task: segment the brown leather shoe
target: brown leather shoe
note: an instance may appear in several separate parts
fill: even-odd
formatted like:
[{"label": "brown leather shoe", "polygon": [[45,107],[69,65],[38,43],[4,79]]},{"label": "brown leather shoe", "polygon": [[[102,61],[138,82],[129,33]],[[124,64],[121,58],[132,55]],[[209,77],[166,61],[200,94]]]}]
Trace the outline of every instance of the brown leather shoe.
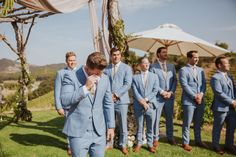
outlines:
[{"label": "brown leather shoe", "polygon": [[174,140],[176,139],[170,139],[172,140],[168,140],[168,143],[171,145],[177,145],[176,141]]},{"label": "brown leather shoe", "polygon": [[157,152],[156,151],[155,147],[148,147],[149,152],[153,153]]},{"label": "brown leather shoe", "polygon": [[235,150],[234,146],[229,146],[231,147],[224,147],[226,151],[230,153],[231,154],[232,154],[236,155],[236,148]]},{"label": "brown leather shoe", "polygon": [[196,146],[203,148],[207,148],[208,149],[209,148],[207,144],[203,142],[196,142],[196,144],[195,142]]},{"label": "brown leather shoe", "polygon": [[139,152],[141,148],[141,145],[136,145],[136,146],[133,150],[133,152]]},{"label": "brown leather shoe", "polygon": [[223,155],[225,152],[220,148],[213,147],[213,150],[217,153],[221,155]]},{"label": "brown leather shoe", "polygon": [[153,143],[153,147],[155,147],[155,148],[159,146],[159,144],[158,140],[154,140]]},{"label": "brown leather shoe", "polygon": [[182,146],[184,150],[189,151],[193,150],[192,149],[191,145],[190,147],[189,144],[183,144]]},{"label": "brown leather shoe", "polygon": [[128,151],[127,147],[122,147],[124,148],[121,148],[122,153],[125,155],[129,154],[128,153]]},{"label": "brown leather shoe", "polygon": [[72,153],[70,148],[67,149],[67,153],[70,157]]}]

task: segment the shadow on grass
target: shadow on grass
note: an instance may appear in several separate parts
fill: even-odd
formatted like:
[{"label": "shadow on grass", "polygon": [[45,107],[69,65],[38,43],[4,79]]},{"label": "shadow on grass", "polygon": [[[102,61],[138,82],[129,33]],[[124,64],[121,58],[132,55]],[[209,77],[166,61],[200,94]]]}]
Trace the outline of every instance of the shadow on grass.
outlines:
[{"label": "shadow on grass", "polygon": [[27,146],[36,146],[40,145],[47,146],[55,147],[63,149],[65,149],[66,143],[58,139],[47,135],[33,134],[20,134],[12,133],[14,134],[10,134],[10,139],[20,144]]},{"label": "shadow on grass", "polygon": [[[26,123],[17,124],[16,127],[26,128],[28,129],[32,129],[41,130],[41,131],[50,133],[59,137],[65,138],[65,136],[62,132],[62,130],[64,123],[64,118],[62,117],[57,117],[55,118],[45,122],[40,122],[34,121]],[[32,125],[29,124],[34,124]],[[37,125],[34,125],[35,124]]]},{"label": "shadow on grass", "polygon": [[3,115],[5,116],[1,116],[1,118],[4,120],[0,121],[0,130],[9,125],[9,123],[10,125],[13,119],[14,118],[10,117]]}]

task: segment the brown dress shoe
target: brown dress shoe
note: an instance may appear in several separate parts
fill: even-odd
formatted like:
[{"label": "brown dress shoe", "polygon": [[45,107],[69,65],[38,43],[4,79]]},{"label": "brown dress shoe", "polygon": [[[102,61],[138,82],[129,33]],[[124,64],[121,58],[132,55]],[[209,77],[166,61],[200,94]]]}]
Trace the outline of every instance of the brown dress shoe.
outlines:
[{"label": "brown dress shoe", "polygon": [[156,151],[155,147],[148,147],[149,152],[153,153],[157,152]]},{"label": "brown dress shoe", "polygon": [[133,150],[133,152],[139,152],[141,148],[141,145],[136,145],[136,146]]},{"label": "brown dress shoe", "polygon": [[193,150],[192,149],[192,147],[187,144],[183,144],[182,146],[184,150],[189,151]]},{"label": "brown dress shoe", "polygon": [[196,146],[204,148],[209,148],[207,144],[203,142],[196,142],[196,144],[195,142]]},{"label": "brown dress shoe", "polygon": [[125,155],[129,154],[128,153],[128,149],[126,147],[122,147],[124,148],[121,148],[122,153]]},{"label": "brown dress shoe", "polygon": [[225,152],[220,148],[213,147],[213,150],[218,154],[223,155]]},{"label": "brown dress shoe", "polygon": [[153,147],[155,147],[155,148],[159,146],[159,144],[158,140],[154,140],[153,143]]},{"label": "brown dress shoe", "polygon": [[176,139],[170,139],[172,140],[168,140],[168,143],[171,145],[177,145],[176,141],[174,140]]},{"label": "brown dress shoe", "polygon": [[67,154],[70,156],[72,153],[70,148],[67,149]]}]

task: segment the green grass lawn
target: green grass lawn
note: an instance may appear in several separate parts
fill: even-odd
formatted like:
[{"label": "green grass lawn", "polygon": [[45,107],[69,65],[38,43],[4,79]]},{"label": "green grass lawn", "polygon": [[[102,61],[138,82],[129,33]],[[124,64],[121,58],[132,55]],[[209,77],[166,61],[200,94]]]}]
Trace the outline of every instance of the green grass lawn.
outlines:
[{"label": "green grass lawn", "polygon": [[[33,122],[19,122],[19,124],[12,123],[7,125],[6,117],[0,124],[0,157],[62,157],[67,156],[66,151],[66,143],[65,136],[61,132],[63,126],[64,120],[63,118],[58,116],[54,110],[49,110],[45,111],[38,111],[33,112]],[[184,151],[181,147],[181,129],[180,125],[176,124],[174,128],[176,139],[178,143],[178,146],[171,146],[167,144],[165,138],[162,138],[160,142],[160,146],[156,154],[150,154],[144,147],[140,153],[133,153],[131,148],[128,157],[150,157],[154,156],[165,157],[202,157],[221,156],[210,150],[203,149],[193,146],[192,152],[188,152]],[[118,149],[114,149],[106,152],[106,157],[117,157],[124,156]],[[203,139],[210,145],[211,135],[211,131],[203,131]],[[161,128],[161,132],[164,133],[164,125],[162,122]],[[234,156],[229,154],[225,154],[224,157]],[[191,139],[193,139],[192,131],[191,129]],[[192,146],[194,141],[191,141]],[[9,117],[12,115],[8,115]]]}]

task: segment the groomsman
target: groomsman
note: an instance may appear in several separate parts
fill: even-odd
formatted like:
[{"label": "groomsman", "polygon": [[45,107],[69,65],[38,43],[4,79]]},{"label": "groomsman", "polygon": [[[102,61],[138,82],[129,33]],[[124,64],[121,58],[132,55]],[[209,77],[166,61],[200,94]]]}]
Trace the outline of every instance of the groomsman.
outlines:
[{"label": "groomsman", "polygon": [[228,74],[229,68],[230,70],[230,65],[228,60],[227,58],[222,56],[223,57],[218,57],[215,61],[215,65],[217,69],[217,71],[212,77],[210,82],[212,89],[214,93],[214,100],[212,106],[213,114],[214,118],[212,134],[212,142],[214,151],[215,151],[220,154],[224,154],[223,148],[222,150],[219,145],[220,135],[224,122],[226,122],[226,131],[225,146],[225,150],[226,150],[236,155],[236,150],[233,145],[234,143],[234,133],[236,120],[235,116],[236,100],[236,89],[232,76]]},{"label": "groomsman", "polygon": [[154,73],[158,76],[159,80],[159,84],[160,88],[158,94],[156,95],[158,103],[158,108],[156,111],[156,116],[154,126],[154,146],[156,147],[160,144],[158,143],[159,137],[159,127],[162,110],[163,108],[164,110],[166,121],[166,134],[168,141],[171,145],[176,145],[175,138],[174,140],[173,133],[173,113],[175,94],[177,84],[177,80],[175,67],[173,64],[167,63],[168,55],[167,48],[163,47],[161,47],[157,49],[156,55],[158,59],[159,60],[155,63],[150,66],[150,71]]},{"label": "groomsman", "polygon": [[[126,148],[128,136],[127,121],[128,105],[130,102],[128,91],[130,89],[132,82],[132,69],[126,64],[122,62],[121,61],[121,53],[119,49],[117,48],[112,48],[110,51],[111,57],[111,61],[112,63],[105,69],[104,73],[109,77],[112,95],[112,97],[115,107],[115,113],[116,121],[118,121],[119,133],[119,147],[120,147],[123,154],[128,154],[128,150],[127,147]],[[109,149],[113,147],[113,142],[110,144],[108,144],[107,149]]]},{"label": "groomsman", "polygon": [[[63,116],[66,118],[68,114],[69,109],[71,105],[71,104],[65,101],[69,99],[67,99],[66,96],[68,96],[68,91],[69,89],[71,93],[72,91],[73,93],[74,89],[70,90],[70,87],[69,87],[64,84],[63,83],[64,75],[68,73],[74,73],[75,76],[76,68],[76,64],[77,66],[76,59],[76,54],[73,52],[67,52],[65,57],[66,59],[66,61],[67,67],[64,68],[58,71],[57,72],[54,83],[54,93],[55,107],[59,115]],[[68,139],[68,147],[67,151],[68,155],[71,155],[71,151],[69,141]]]},{"label": "groomsman", "polygon": [[139,64],[141,69],[141,73],[139,74],[134,75],[133,79],[132,88],[134,96],[134,108],[136,120],[137,128],[136,138],[137,140],[137,144],[133,151],[135,152],[139,152],[141,148],[143,142],[142,138],[144,125],[144,118],[146,118],[147,133],[146,133],[148,149],[151,153],[155,153],[155,147],[153,147],[153,127],[155,119],[157,104],[156,96],[159,88],[158,78],[155,74],[148,71],[150,63],[147,57],[141,57],[139,60]]},{"label": "groomsman", "polygon": [[188,64],[180,69],[179,74],[179,78],[182,89],[182,99],[183,115],[182,136],[182,143],[183,149],[187,151],[191,151],[193,147],[189,146],[190,138],[190,125],[193,120],[194,126],[194,131],[195,143],[197,146],[207,148],[207,146],[203,141],[202,143],[201,134],[201,125],[203,121],[203,117],[204,111],[205,106],[203,97],[205,93],[206,87],[206,82],[204,73],[203,69],[197,66],[197,64],[199,60],[198,52],[196,51],[188,51],[187,54]]}]

